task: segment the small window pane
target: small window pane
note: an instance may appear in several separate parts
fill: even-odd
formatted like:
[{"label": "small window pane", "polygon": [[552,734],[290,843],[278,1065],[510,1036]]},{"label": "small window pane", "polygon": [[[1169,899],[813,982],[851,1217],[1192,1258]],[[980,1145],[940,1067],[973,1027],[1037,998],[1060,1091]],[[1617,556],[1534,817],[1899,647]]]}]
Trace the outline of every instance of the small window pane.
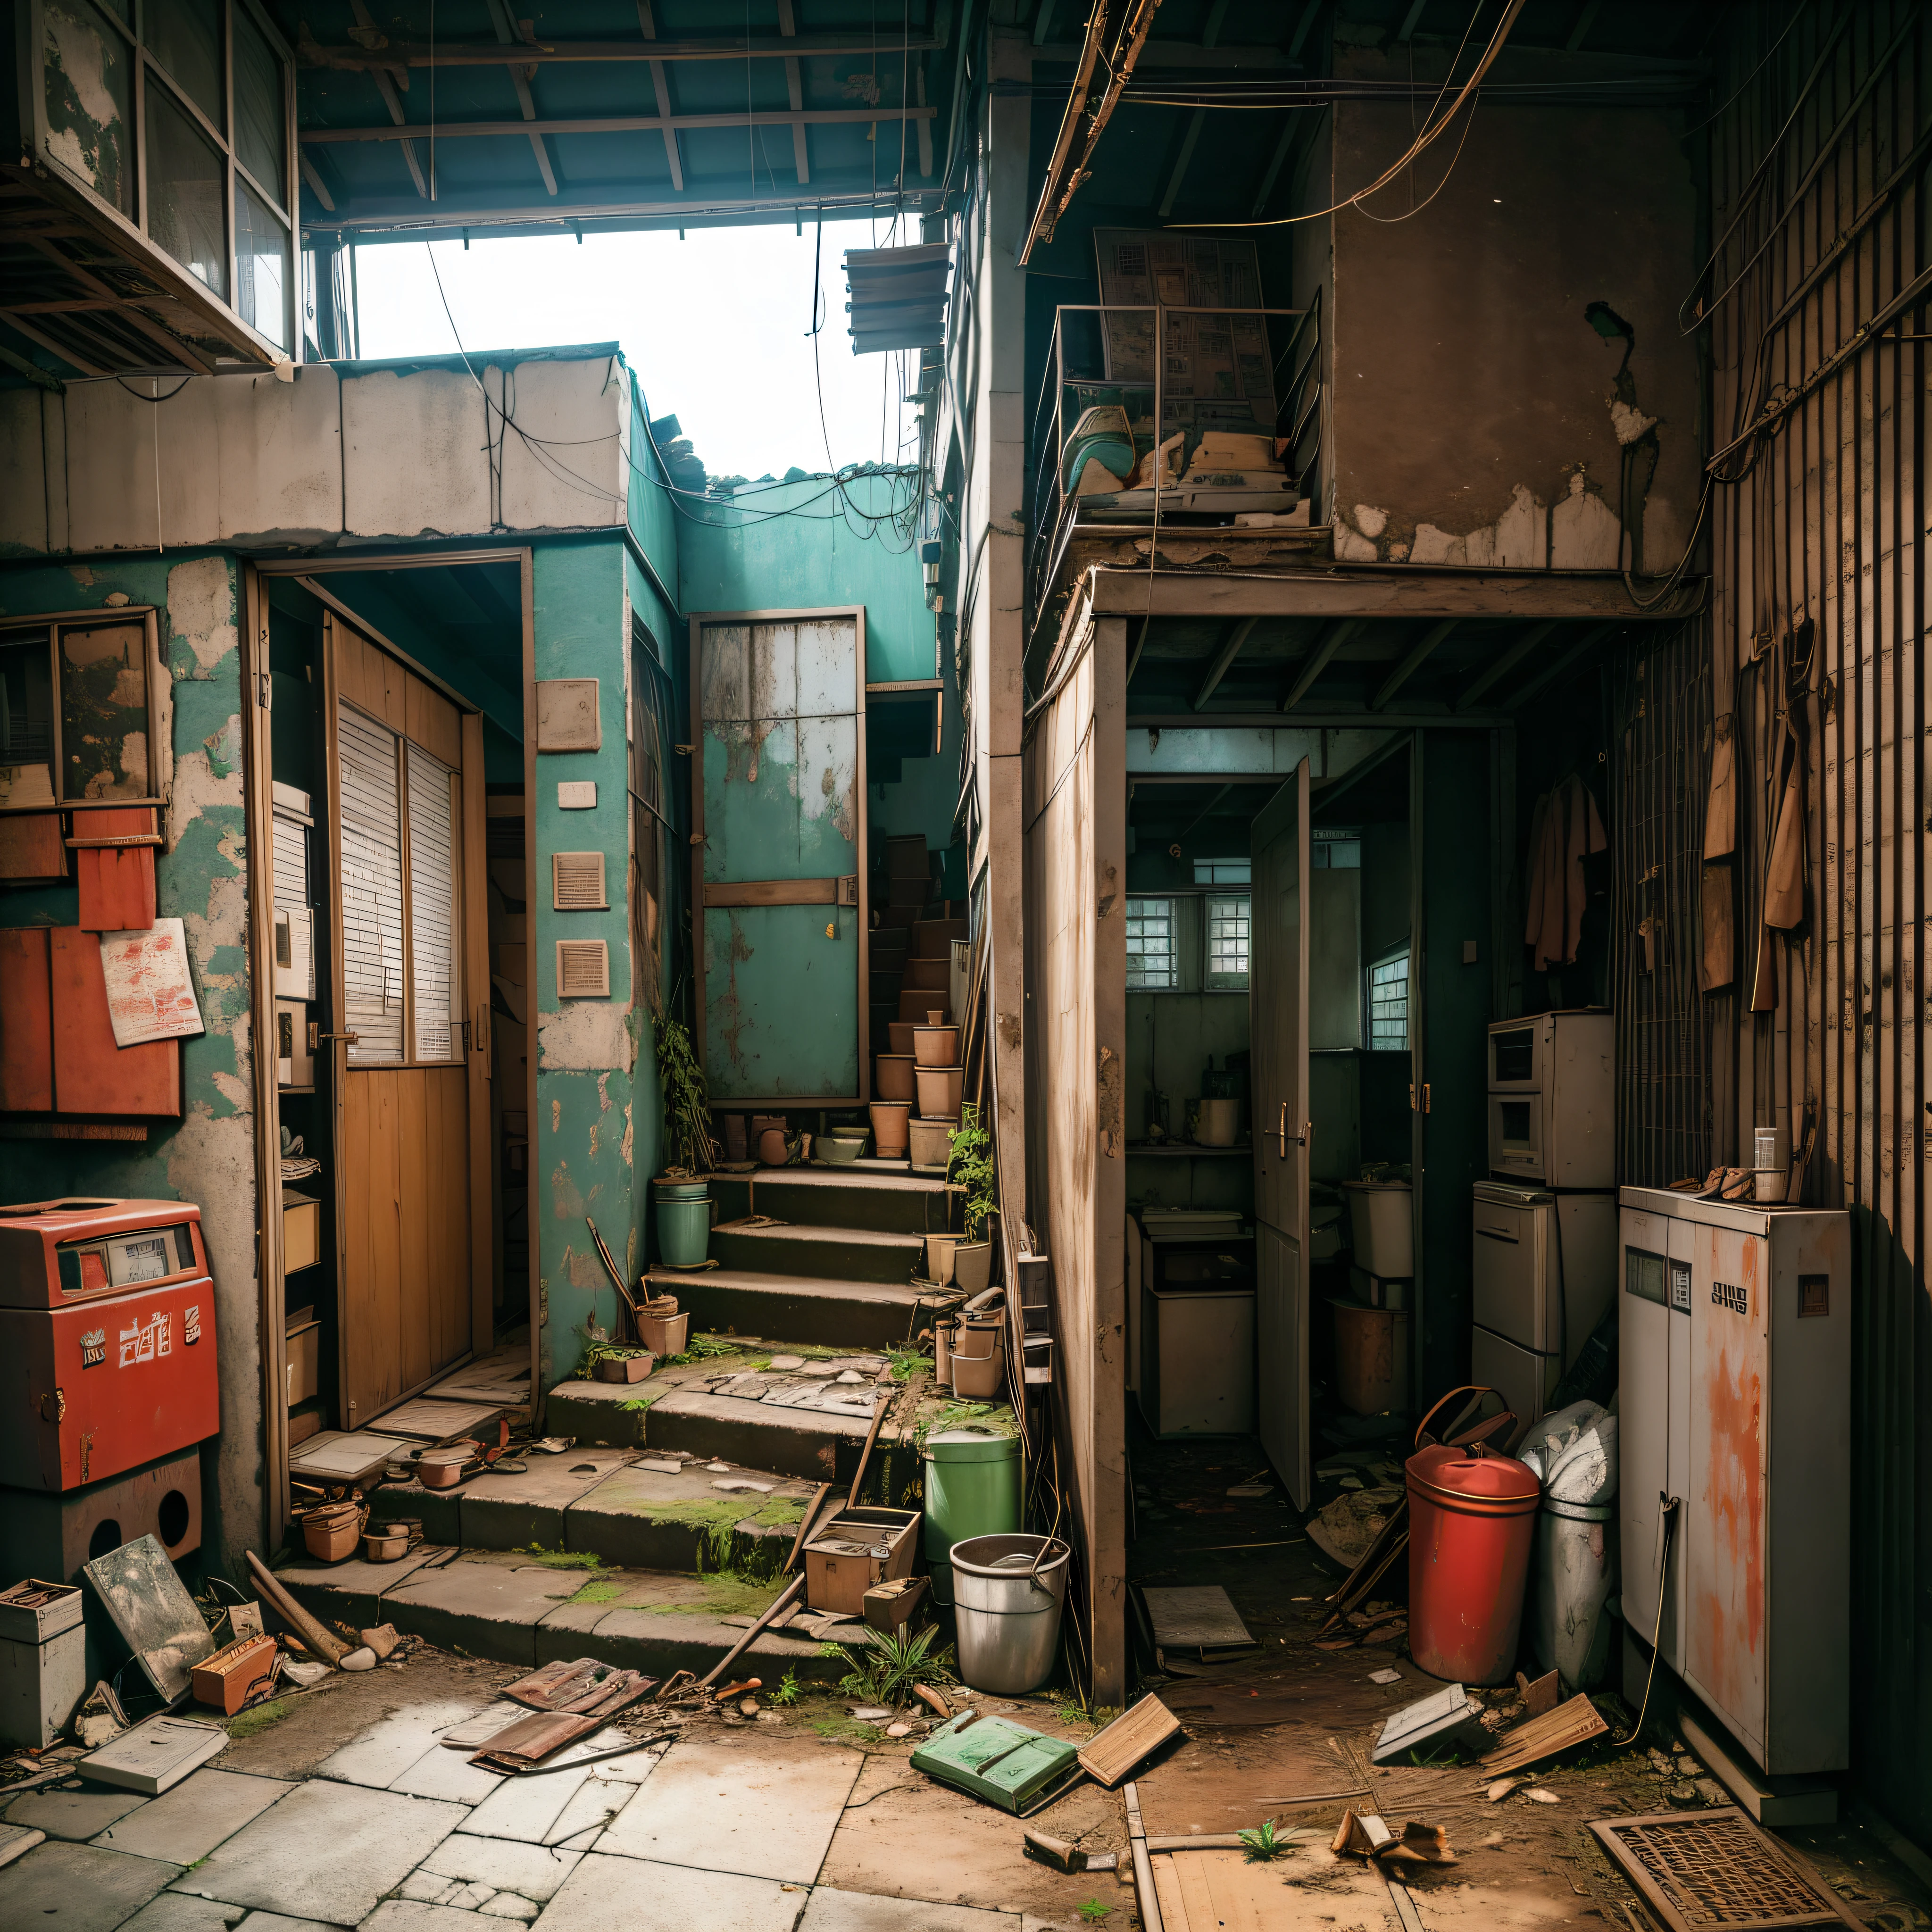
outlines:
[{"label": "small window pane", "polygon": [[284,75],[282,64],[239,0],[232,9],[234,35],[235,148],[238,159],[278,202],[286,206]]},{"label": "small window pane", "polygon": [[58,634],[63,797],[72,800],[150,796],[146,626],[124,623],[97,628],[62,628]]},{"label": "small window pane", "polygon": [[415,1008],[416,1058],[422,1060],[442,1060],[460,1058],[462,997],[457,937],[461,920],[456,866],[457,782],[454,773],[411,742],[406,744],[411,974]]},{"label": "small window pane", "polygon": [[1370,968],[1370,1047],[1371,1051],[1406,1051],[1409,1045],[1408,1023],[1409,956],[1406,950]]},{"label": "small window pane", "polygon": [[218,128],[225,128],[219,0],[148,0],[144,14],[146,44],[162,66]]},{"label": "small window pane", "polygon": [[342,969],[344,994],[344,1027],[358,1036],[347,1046],[348,1059],[356,1064],[401,1062],[404,1054],[403,907],[401,833],[396,738],[345,704],[340,710]]},{"label": "small window pane", "polygon": [[44,630],[0,646],[0,804],[53,806],[53,706],[50,638]]},{"label": "small window pane", "polygon": [[1171,989],[1178,985],[1173,934],[1173,905],[1171,899],[1130,899],[1127,902],[1126,945],[1126,982],[1129,989]]},{"label": "small window pane", "polygon": [[1244,988],[1250,982],[1250,898],[1247,893],[1236,895],[1210,895],[1206,903],[1207,954],[1204,984],[1211,989]]},{"label": "small window pane", "polygon": [[1193,862],[1193,878],[1196,885],[1249,885],[1251,882],[1252,861],[1244,857],[1232,859],[1197,860]]},{"label": "small window pane", "polygon": [[228,285],[224,214],[226,164],[221,156],[160,86],[150,86],[146,91],[149,180],[149,230],[153,238],[214,292],[226,300]]},{"label": "small window pane", "polygon": [[288,290],[290,243],[288,232],[246,184],[238,179],[236,188],[236,310],[243,320],[280,350],[289,350]]},{"label": "small window pane", "polygon": [[128,155],[133,56],[127,43],[83,0],[44,0],[45,60],[44,86],[50,147],[53,155],[122,213],[131,214],[133,172]]}]

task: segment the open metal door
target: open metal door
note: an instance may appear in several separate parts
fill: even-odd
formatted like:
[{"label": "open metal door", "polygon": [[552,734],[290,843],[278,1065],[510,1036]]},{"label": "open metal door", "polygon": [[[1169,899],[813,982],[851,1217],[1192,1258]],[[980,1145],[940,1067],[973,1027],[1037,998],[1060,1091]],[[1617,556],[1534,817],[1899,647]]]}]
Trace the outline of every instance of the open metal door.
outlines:
[{"label": "open metal door", "polygon": [[1310,1294],[1309,1054],[1310,929],[1304,883],[1310,875],[1310,765],[1306,758],[1256,819],[1251,832],[1251,1107],[1256,1222],[1258,1403],[1262,1443],[1298,1507],[1306,1508],[1310,1494]]},{"label": "open metal door", "polygon": [[693,896],[701,956],[695,1034],[711,1099],[716,1103],[821,1107],[858,1104],[868,1098],[866,851],[865,644],[862,610],[706,614],[692,620],[693,736]]}]

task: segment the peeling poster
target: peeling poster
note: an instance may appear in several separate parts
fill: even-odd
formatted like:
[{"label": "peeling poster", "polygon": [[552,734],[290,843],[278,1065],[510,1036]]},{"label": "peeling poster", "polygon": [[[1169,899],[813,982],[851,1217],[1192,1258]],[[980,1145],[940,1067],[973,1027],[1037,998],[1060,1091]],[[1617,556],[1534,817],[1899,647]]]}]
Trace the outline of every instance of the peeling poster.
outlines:
[{"label": "peeling poster", "polygon": [[104,933],[100,938],[101,958],[110,1019],[118,1048],[202,1034],[205,1027],[194,989],[182,920],[161,920],[150,928]]}]

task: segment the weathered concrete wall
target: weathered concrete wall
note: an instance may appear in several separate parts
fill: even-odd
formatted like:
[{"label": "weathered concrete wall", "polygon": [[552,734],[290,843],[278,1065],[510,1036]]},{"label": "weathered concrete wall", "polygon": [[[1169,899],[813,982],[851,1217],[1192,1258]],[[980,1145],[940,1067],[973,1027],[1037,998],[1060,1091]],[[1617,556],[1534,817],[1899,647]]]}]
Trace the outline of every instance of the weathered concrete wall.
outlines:
[{"label": "weathered concrete wall", "polygon": [[[203,1454],[204,1549],[210,1565],[231,1573],[262,1532],[263,1484],[252,1058],[242,747],[238,572],[232,558],[213,555],[0,568],[0,615],[8,616],[131,603],[160,606],[164,659],[172,678],[174,780],[157,868],[157,914],[184,920],[206,1033],[184,1043],[183,1118],[152,1129],[146,1144],[40,1141],[0,1142],[8,1198],[29,1199],[76,1192],[194,1201],[200,1205],[214,1283],[222,1426],[216,1450]],[[0,926],[72,925],[78,916],[76,889],[70,884],[0,890]]]},{"label": "weathered concrete wall", "polygon": [[[1508,105],[1486,95],[1439,194],[1411,217],[1406,181],[1334,218],[1331,457],[1336,554],[1343,560],[1585,569],[1617,568],[1625,467],[1642,568],[1669,570],[1681,556],[1695,513],[1700,471],[1696,356],[1676,321],[1677,304],[1694,270],[1694,187],[1673,112],[1660,109]],[[1356,191],[1406,152],[1414,136],[1407,104],[1342,100],[1334,108],[1334,197]],[[1411,56],[1337,49],[1337,71],[1353,78],[1408,80]],[[1459,124],[1414,166],[1414,200],[1420,203],[1441,182],[1462,133]],[[1532,78],[1548,66],[1572,80],[1588,76],[1588,61],[1550,56],[1512,65],[1508,79]],[[1431,81],[1442,54],[1416,51],[1414,77]],[[1600,328],[1586,316],[1592,304],[1601,304]]]},{"label": "weathered concrete wall", "polygon": [[[626,899],[629,850],[626,699],[630,623],[624,546],[610,540],[538,545],[534,558],[535,667],[536,679],[597,677],[602,742],[598,751],[536,754],[530,823],[536,850],[535,1018],[538,1104],[532,1126],[532,1214],[538,1238],[542,1367],[548,1383],[569,1372],[581,1355],[586,1323],[612,1326],[616,1294],[598,1260],[585,1219],[592,1218],[629,1276],[640,1267],[636,1152],[638,1068],[652,1048],[633,981]],[[604,852],[608,910],[558,913],[552,909],[550,857],[558,850]],[[610,998],[559,999],[555,944],[561,939],[604,939],[610,953]],[[597,804],[592,810],[560,810],[559,782],[585,780],[597,784]]]},{"label": "weathered concrete wall", "polygon": [[0,397],[0,556],[216,545],[312,545],[610,526],[625,520],[631,430],[628,375],[614,347],[601,346],[474,358],[475,376],[460,358],[299,366],[290,381],[251,375],[71,382],[63,394],[11,391]]},{"label": "weathered concrete wall", "polygon": [[866,605],[868,683],[930,679],[938,675],[935,619],[926,608],[916,542],[890,522],[869,523],[905,501],[905,486],[884,476],[865,476],[838,486],[822,476],[787,484],[751,486],[738,494],[734,506],[697,506],[698,515],[679,518],[680,599],[686,612]]}]

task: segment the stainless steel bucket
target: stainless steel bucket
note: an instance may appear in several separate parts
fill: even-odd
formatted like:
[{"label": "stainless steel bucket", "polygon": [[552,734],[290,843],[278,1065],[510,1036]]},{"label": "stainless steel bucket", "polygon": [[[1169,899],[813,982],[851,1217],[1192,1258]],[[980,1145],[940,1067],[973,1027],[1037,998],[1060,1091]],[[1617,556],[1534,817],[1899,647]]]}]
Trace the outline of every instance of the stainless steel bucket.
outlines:
[{"label": "stainless steel bucket", "polygon": [[1067,1583],[1070,1548],[1060,1540],[1022,1533],[975,1537],[953,1544],[950,1554],[959,1671],[964,1682],[973,1690],[1010,1696],[1030,1691],[1046,1682],[1053,1670]]}]

